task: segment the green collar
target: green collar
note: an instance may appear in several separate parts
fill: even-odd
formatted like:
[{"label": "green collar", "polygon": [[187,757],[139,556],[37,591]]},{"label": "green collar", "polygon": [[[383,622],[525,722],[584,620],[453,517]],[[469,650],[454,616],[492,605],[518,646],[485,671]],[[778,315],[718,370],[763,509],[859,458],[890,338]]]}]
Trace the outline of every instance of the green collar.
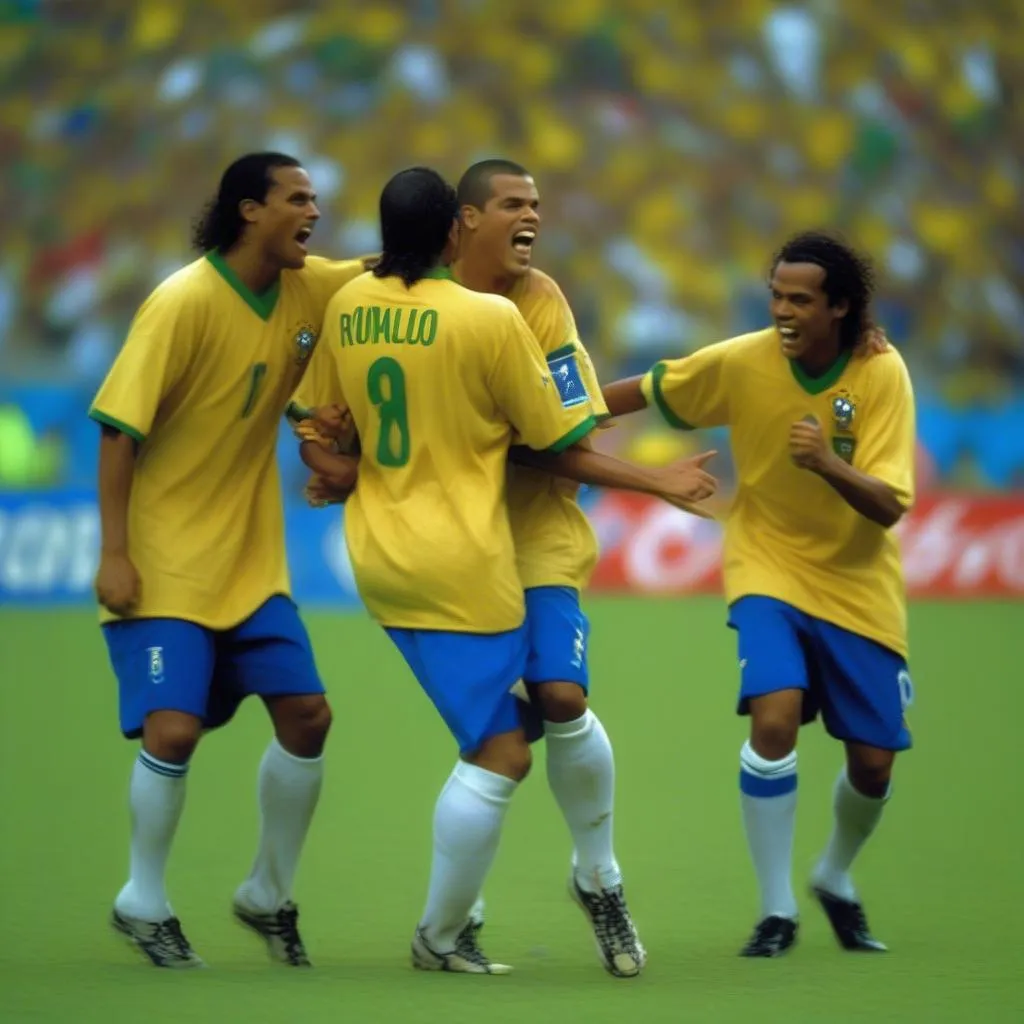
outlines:
[{"label": "green collar", "polygon": [[809,376],[796,360],[790,360],[790,366],[794,377],[801,388],[811,395],[816,395],[833,387],[841,377],[852,356],[852,349],[848,348],[843,351],[832,365],[822,375],[815,377]]},{"label": "green collar", "polygon": [[455,280],[450,267],[438,265],[428,271],[423,275],[423,279],[448,280]]},{"label": "green collar", "polygon": [[258,295],[249,289],[227,263],[222,253],[216,249],[206,253],[206,258],[227,283],[262,320],[267,321],[272,316],[280,291],[280,278],[261,294]]}]

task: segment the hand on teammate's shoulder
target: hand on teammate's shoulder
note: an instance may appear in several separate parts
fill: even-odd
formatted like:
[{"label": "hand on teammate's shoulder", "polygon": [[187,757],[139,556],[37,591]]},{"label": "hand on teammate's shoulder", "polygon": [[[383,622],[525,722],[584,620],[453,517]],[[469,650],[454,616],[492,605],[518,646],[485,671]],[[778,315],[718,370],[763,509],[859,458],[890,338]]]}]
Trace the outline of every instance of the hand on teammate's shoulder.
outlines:
[{"label": "hand on teammate's shoulder", "polygon": [[891,347],[884,328],[870,323],[857,346],[866,356],[883,354],[889,351]]}]

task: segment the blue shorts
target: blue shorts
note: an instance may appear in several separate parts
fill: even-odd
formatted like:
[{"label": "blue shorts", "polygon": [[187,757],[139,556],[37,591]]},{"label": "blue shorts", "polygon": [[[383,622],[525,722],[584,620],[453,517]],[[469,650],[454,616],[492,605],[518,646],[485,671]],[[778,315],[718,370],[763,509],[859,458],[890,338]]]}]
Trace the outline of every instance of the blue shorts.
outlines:
[{"label": "blue shorts", "polygon": [[742,597],[730,606],[729,626],[737,631],[741,679],[738,714],[747,714],[751,698],[786,689],[803,689],[803,723],[813,721],[820,710],[827,731],[837,739],[894,751],[909,749],[912,740],[903,715],[914,697],[907,663],[901,655],[877,642],[807,614],[782,601],[757,595]]},{"label": "blue shorts", "polygon": [[527,589],[525,593],[529,647],[529,654],[524,678],[527,683],[567,682],[576,683],[587,693],[589,686],[587,647],[590,629],[589,621],[581,609],[578,590],[565,586],[547,586]]},{"label": "blue shorts", "polygon": [[510,692],[512,687],[523,678],[528,652],[526,623],[509,632],[488,634],[395,628],[385,629],[457,741],[461,754],[474,753],[489,738],[522,727],[521,711],[529,705]]},{"label": "blue shorts", "polygon": [[146,717],[157,710],[175,710],[199,717],[208,730],[229,722],[243,699],[250,694],[269,696],[322,694],[324,690],[315,665],[310,640],[293,601],[276,594],[239,625],[223,631],[212,630],[189,621],[175,618],[148,618],[121,620],[104,624],[102,628],[119,686],[121,731],[128,738],[140,737]]}]

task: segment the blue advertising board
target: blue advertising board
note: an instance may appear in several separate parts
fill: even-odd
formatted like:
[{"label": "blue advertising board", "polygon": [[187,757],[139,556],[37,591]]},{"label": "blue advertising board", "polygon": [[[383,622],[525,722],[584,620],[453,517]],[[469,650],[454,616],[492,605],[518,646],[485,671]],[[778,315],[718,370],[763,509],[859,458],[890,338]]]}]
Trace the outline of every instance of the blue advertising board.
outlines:
[{"label": "blue advertising board", "polygon": [[[0,493],[0,604],[25,606],[87,604],[93,602],[92,587],[99,551],[100,525],[95,493],[81,489],[40,492]],[[359,606],[343,536],[341,509],[337,507],[321,510],[295,503],[286,508],[286,537],[294,598],[303,605]]]}]

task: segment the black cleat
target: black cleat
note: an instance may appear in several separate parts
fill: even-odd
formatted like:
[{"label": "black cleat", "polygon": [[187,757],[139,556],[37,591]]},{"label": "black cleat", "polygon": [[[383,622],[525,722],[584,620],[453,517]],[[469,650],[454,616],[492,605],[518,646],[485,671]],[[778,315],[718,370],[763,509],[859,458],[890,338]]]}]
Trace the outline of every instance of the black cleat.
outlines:
[{"label": "black cleat", "polygon": [[888,952],[888,947],[871,935],[864,909],[861,903],[844,899],[819,887],[812,887],[812,893],[819,903],[827,917],[840,946],[847,951],[872,952]]},{"label": "black cleat", "polygon": [[272,960],[291,966],[300,967],[310,967],[311,963],[308,957],[297,927],[298,909],[294,903],[288,901],[274,913],[262,913],[256,912],[238,902],[233,905],[233,913],[236,920],[259,935],[266,942],[268,953]]},{"label": "black cleat", "polygon": [[111,924],[115,931],[137,948],[156,967],[175,969],[204,968],[205,964],[192,948],[184,935],[178,918],[171,917],[156,923],[122,915],[115,909],[112,913]]},{"label": "black cleat", "polygon": [[751,938],[739,954],[741,957],[756,958],[768,958],[782,956],[796,943],[798,928],[798,923],[795,919],[778,916],[769,916],[758,923]]}]

